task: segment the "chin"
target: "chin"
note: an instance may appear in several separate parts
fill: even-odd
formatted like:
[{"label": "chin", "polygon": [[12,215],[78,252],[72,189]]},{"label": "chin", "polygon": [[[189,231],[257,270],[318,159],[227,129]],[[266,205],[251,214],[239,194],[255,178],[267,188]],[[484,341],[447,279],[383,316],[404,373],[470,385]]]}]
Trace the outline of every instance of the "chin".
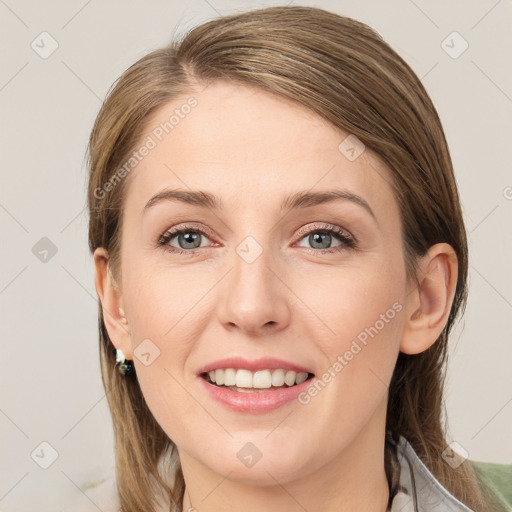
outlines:
[{"label": "chin", "polygon": [[[229,442],[229,446],[220,449],[220,453],[210,452],[208,460],[205,460],[204,454],[198,458],[198,462],[206,466],[212,471],[227,478],[231,481],[254,486],[266,486],[275,485],[277,480],[281,484],[309,475],[316,466],[320,466],[321,462],[310,457],[304,451],[303,446],[285,448],[281,443],[264,442],[258,443],[245,440],[241,442],[237,440]],[[308,443],[310,447],[316,443]]]}]

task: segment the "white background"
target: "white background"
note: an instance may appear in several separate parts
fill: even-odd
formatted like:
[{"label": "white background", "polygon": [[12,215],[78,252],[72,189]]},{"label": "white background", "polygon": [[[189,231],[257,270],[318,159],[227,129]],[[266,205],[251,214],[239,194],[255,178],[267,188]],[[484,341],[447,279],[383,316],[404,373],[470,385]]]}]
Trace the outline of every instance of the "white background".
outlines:
[{"label": "white background", "polygon": [[[110,472],[113,466],[113,439],[110,418],[100,377],[97,332],[97,307],[92,261],[87,245],[86,172],[84,158],[88,136],[102,101],[112,83],[134,61],[204,20],[246,9],[283,4],[271,1],[201,0],[187,2],[74,0],[49,2],[0,0],[0,39],[3,63],[0,69],[1,153],[0,224],[1,228],[0,329],[2,344],[0,423],[1,447],[0,511],[76,511],[77,495]],[[465,318],[452,339],[446,397],[451,439],[460,442],[472,459],[512,464],[512,326],[512,278],[509,265],[512,260],[512,174],[510,168],[512,93],[511,43],[512,9],[511,0],[445,1],[296,1],[292,4],[316,6],[356,18],[375,28],[404,58],[423,81],[438,110],[446,132],[458,180],[470,245],[470,296]],[[455,30],[470,44],[467,50],[455,60],[446,53],[440,44]],[[41,45],[44,30],[59,44],[56,51],[45,60],[30,47],[33,40]],[[31,250],[45,236],[57,247],[57,253],[44,264]],[[30,457],[35,448],[41,462],[51,456],[51,448],[38,446],[45,440],[59,455],[49,469],[43,469]],[[100,510],[93,500],[82,494],[83,510]]]}]

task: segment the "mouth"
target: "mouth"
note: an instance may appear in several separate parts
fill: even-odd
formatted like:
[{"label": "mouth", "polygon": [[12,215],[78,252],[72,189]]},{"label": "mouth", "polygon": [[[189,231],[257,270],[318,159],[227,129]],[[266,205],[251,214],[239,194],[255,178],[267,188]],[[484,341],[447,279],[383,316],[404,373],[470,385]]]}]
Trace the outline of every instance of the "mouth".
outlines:
[{"label": "mouth", "polygon": [[236,413],[255,414],[266,414],[285,406],[294,404],[298,398],[312,383],[315,377],[310,368],[281,359],[269,357],[252,360],[237,356],[215,361],[199,369],[197,376],[200,385],[207,398]]},{"label": "mouth", "polygon": [[245,393],[268,392],[291,388],[300,385],[314,377],[313,373],[282,369],[278,368],[274,369],[266,369],[255,371],[241,368],[237,369],[233,368],[218,368],[200,374],[200,377],[208,383],[217,387],[233,391]]}]

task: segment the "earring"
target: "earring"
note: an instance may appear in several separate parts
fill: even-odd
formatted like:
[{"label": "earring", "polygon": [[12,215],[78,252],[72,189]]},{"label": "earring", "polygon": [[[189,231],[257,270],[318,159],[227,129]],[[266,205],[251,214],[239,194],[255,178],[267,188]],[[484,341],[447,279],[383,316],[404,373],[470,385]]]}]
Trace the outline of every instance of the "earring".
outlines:
[{"label": "earring", "polygon": [[125,377],[135,371],[134,366],[132,361],[126,360],[124,353],[121,349],[116,349],[116,366],[121,374]]}]

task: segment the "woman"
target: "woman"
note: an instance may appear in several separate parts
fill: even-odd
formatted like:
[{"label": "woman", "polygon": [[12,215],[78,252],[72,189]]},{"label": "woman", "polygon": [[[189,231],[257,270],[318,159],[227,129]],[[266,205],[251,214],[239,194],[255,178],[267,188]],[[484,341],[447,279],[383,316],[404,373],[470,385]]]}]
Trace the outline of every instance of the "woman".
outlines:
[{"label": "woman", "polygon": [[101,108],[90,138],[89,241],[95,264],[103,379],[113,418],[116,443],[116,476],[120,506],[124,512],[163,510],[265,510],[486,511],[495,509],[469,463],[448,448],[441,419],[443,373],[449,333],[466,300],[467,246],[459,199],[448,150],[439,118],[422,84],[405,62],[367,25],[319,9],[303,7],[275,7],[216,19],[194,29],[181,41],[143,57],[124,73]]}]

